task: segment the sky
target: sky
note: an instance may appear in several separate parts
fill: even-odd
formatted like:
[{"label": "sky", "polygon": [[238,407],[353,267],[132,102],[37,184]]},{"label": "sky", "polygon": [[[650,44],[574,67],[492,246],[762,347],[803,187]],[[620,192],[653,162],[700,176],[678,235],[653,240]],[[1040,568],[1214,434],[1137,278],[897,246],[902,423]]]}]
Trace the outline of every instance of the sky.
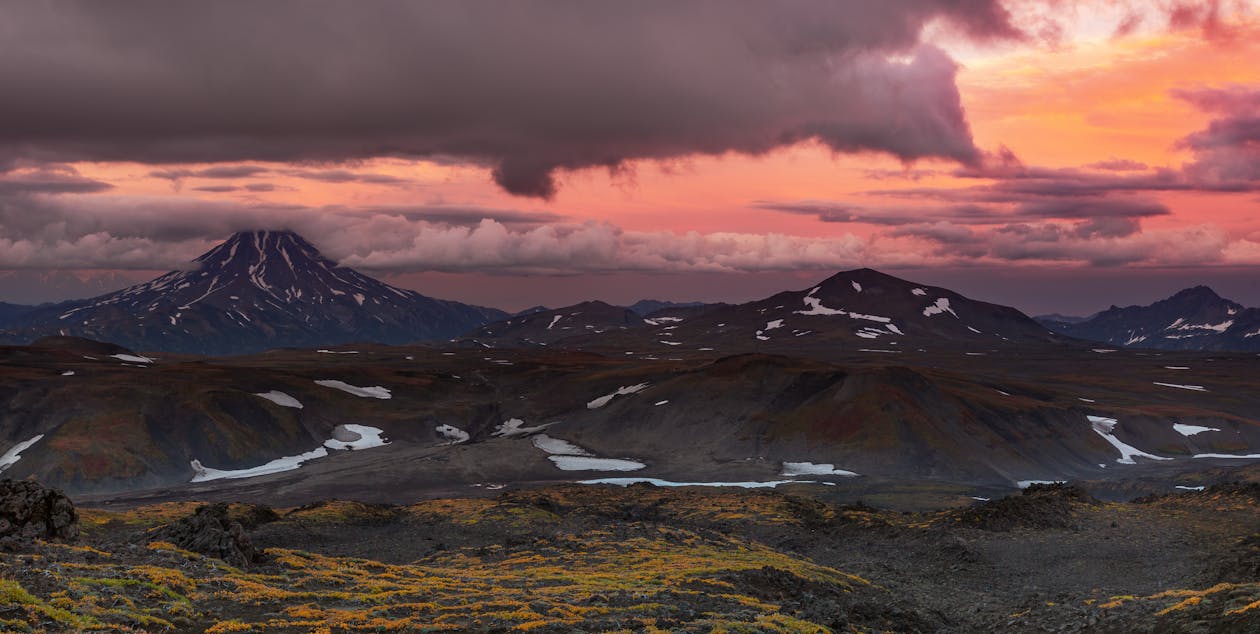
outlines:
[{"label": "sky", "polygon": [[1260,301],[1260,63],[1260,0],[833,0],[747,0],[604,2],[557,0],[350,3],[319,0],[252,2],[0,2],[0,301],[31,303],[95,295],[181,267],[237,230],[295,229],[336,261],[425,294],[512,310],[598,299],[624,304],[639,299],[744,301],[806,286],[839,270],[868,267],[1036,313],[1087,314],[1114,304],[1146,303],[1201,283],[1245,305]]}]

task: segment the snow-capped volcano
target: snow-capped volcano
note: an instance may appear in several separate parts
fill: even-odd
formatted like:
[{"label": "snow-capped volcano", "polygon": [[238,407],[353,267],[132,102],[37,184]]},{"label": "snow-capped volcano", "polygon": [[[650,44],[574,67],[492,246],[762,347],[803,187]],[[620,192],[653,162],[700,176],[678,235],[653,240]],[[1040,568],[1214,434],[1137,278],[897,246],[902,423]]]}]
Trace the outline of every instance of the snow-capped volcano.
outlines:
[{"label": "snow-capped volcano", "polygon": [[66,303],[30,313],[4,338],[28,341],[44,335],[70,335],[110,341],[135,349],[211,354],[250,353],[270,348],[328,345],[359,341],[397,344],[426,339],[444,339],[506,316],[500,311],[430,298],[410,290],[399,289],[332,262],[298,234],[288,231],[239,232],[197,259],[189,270],[173,271],[148,282],[88,300]]}]

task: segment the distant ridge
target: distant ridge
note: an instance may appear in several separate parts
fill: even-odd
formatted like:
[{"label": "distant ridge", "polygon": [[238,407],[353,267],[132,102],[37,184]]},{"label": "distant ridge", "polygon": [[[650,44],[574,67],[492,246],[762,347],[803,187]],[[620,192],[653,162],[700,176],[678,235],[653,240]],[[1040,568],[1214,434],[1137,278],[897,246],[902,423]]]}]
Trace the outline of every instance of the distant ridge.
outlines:
[{"label": "distant ridge", "polygon": [[1111,307],[1085,320],[1073,322],[1040,317],[1038,321],[1048,328],[1073,337],[1120,346],[1178,350],[1260,351],[1260,309],[1248,308],[1220,296],[1208,286],[1196,286],[1178,292],[1170,297],[1145,306]]}]

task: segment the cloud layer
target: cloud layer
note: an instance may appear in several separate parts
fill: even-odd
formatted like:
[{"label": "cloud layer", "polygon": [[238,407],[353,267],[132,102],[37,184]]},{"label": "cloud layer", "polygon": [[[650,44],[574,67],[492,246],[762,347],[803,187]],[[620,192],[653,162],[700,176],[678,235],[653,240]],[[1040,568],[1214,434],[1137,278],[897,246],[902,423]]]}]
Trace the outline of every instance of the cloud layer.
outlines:
[{"label": "cloud layer", "polygon": [[[954,81],[956,66],[946,54],[920,41],[925,25],[944,25],[974,40],[1020,37],[999,0],[804,0],[787,3],[752,0],[569,2],[547,0],[432,2],[381,0],[367,4],[322,0],[103,3],[84,0],[54,0],[7,5],[0,47],[0,122],[0,166],[53,161],[134,161],[161,164],[234,161],[340,161],[383,156],[429,157],[486,165],[499,185],[514,194],[548,197],[556,191],[555,171],[700,154],[757,153],[812,139],[838,152],[884,152],[905,160],[936,156],[968,163],[978,158]],[[192,171],[173,169],[165,177],[248,175],[249,165]]]}]

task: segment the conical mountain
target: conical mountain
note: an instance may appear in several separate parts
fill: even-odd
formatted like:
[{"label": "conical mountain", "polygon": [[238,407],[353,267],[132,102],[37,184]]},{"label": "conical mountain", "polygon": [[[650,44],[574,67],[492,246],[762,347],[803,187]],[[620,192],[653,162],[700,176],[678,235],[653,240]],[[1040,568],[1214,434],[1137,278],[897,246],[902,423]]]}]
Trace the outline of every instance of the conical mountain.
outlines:
[{"label": "conical mountain", "polygon": [[239,232],[195,260],[191,269],[171,272],[145,283],[101,296],[32,311],[3,334],[4,341],[23,344],[46,335],[70,335],[112,342],[132,349],[200,354],[236,354],[257,352],[271,348],[326,346],[352,342],[405,343],[421,340],[446,339],[507,315],[501,311],[430,298],[413,291],[396,288],[329,260],[301,236],[289,231]]}]

